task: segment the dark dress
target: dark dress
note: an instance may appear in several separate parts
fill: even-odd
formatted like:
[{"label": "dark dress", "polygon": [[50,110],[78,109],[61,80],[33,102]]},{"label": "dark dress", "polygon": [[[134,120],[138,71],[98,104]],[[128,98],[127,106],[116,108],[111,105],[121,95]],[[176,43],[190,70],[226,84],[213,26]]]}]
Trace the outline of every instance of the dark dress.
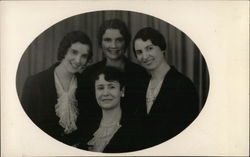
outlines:
[{"label": "dark dress", "polygon": [[59,118],[56,114],[55,109],[55,105],[57,102],[57,94],[55,85],[54,72],[55,68],[60,63],[57,63],[46,70],[32,76],[28,77],[25,83],[23,91],[23,95],[21,101],[21,103],[26,113],[35,124],[46,133],[56,139],[67,144],[71,145],[75,144],[77,138],[76,135],[76,131],[70,134],[65,134],[63,129],[59,124]]},{"label": "dark dress", "polygon": [[[103,151],[105,153],[118,153],[136,151],[137,149],[133,142],[136,137],[136,126],[134,126],[133,119],[130,119],[130,117],[122,116],[122,118],[120,122],[121,126],[111,139]],[[87,145],[88,141],[92,139],[94,137],[93,135],[97,129],[98,129],[100,124],[101,118],[99,120],[93,123],[93,120],[92,123],[93,129],[86,138],[86,135],[84,139],[84,140],[81,141],[81,143],[78,148],[82,149],[87,150],[89,146]]]},{"label": "dark dress", "polygon": [[[140,117],[141,121],[139,123],[143,124],[141,129],[138,132],[138,136],[140,138],[138,146],[142,146],[139,149],[147,148],[152,146],[157,145],[175,136],[185,129],[197,116],[199,112],[198,101],[198,95],[194,86],[190,79],[178,72],[175,68],[171,66],[171,68],[166,75],[163,81],[162,86],[156,99],[153,104],[149,114],[147,114],[146,109],[146,101],[138,109],[136,114]],[[144,100],[146,100],[146,94],[147,89],[150,79],[150,77],[145,87]]]},{"label": "dark dress", "polygon": [[[111,140],[109,146],[104,150],[107,152],[124,152],[129,149],[130,151],[134,150],[134,148],[125,146],[130,138],[128,138],[128,132],[131,132],[127,130],[134,130],[134,125],[136,121],[135,113],[139,106],[144,103],[144,83],[142,83],[144,79],[150,76],[147,73],[144,68],[132,62],[125,58],[125,67],[124,71],[125,81],[125,97],[121,99],[121,106],[122,110],[123,118],[126,117],[126,122],[122,121],[124,123],[130,123],[130,125],[125,125],[116,133],[115,137]],[[97,72],[103,68],[104,68],[106,64],[106,60],[102,61],[87,67],[84,71],[79,78],[78,84],[77,95],[77,99],[79,103],[80,113],[78,126],[81,133],[85,133],[80,138],[82,143],[86,143],[99,126],[100,120],[102,116],[102,112],[96,101],[95,94],[94,82],[94,78]],[[86,147],[82,147],[82,149],[87,149]],[[133,135],[135,132],[133,131]]]}]

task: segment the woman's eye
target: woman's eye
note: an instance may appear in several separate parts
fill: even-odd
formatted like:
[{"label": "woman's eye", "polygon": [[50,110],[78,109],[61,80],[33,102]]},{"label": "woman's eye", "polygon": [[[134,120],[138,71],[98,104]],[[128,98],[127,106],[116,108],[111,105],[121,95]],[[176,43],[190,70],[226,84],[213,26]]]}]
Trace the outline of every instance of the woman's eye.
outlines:
[{"label": "woman's eye", "polygon": [[117,41],[119,42],[123,42],[125,40],[122,38],[118,38]]},{"label": "woman's eye", "polygon": [[112,84],[108,85],[109,90],[110,89],[114,89],[117,88],[117,85],[115,84]]},{"label": "woman's eye", "polygon": [[148,50],[152,50],[153,48],[154,47],[150,46],[149,45]]},{"label": "woman's eye", "polygon": [[136,54],[139,55],[143,52],[142,51],[136,50]]},{"label": "woman's eye", "polygon": [[114,86],[109,86],[110,90],[111,89],[117,88]]},{"label": "woman's eye", "polygon": [[71,53],[75,55],[77,54],[77,51],[76,50],[72,50]]},{"label": "woman's eye", "polygon": [[103,41],[108,42],[112,41],[111,40],[110,38],[104,38]]},{"label": "woman's eye", "polygon": [[95,88],[98,90],[103,90],[104,88],[105,87],[100,87],[102,86]]},{"label": "woman's eye", "polygon": [[85,59],[89,56],[86,54],[84,55],[82,55],[81,58]]}]

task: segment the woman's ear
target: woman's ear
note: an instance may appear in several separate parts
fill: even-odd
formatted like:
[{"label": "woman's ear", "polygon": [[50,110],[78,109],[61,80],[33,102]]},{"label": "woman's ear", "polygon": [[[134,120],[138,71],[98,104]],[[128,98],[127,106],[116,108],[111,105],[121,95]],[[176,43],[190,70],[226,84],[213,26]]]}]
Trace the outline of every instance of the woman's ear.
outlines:
[{"label": "woman's ear", "polygon": [[121,97],[124,97],[125,95],[125,88],[124,86],[121,90]]}]

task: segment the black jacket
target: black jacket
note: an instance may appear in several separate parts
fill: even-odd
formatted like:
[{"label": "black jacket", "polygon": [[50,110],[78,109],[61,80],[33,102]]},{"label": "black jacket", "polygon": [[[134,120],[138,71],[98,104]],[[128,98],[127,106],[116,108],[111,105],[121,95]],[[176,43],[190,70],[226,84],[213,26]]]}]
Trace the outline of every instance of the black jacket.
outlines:
[{"label": "black jacket", "polygon": [[[132,123],[128,125],[123,126],[117,133],[114,138],[110,142],[110,143],[105,150],[107,152],[124,152],[129,149],[132,150],[134,149],[132,147],[128,147],[123,144],[128,142],[128,136],[127,130],[134,130],[133,125],[136,120],[134,115],[138,107],[144,103],[144,83],[145,78],[149,77],[147,73],[144,68],[132,62],[125,58],[125,67],[124,71],[125,79],[125,97],[121,101],[121,105],[123,117],[128,117]],[[79,104],[80,112],[80,116],[79,120],[81,129],[85,134],[81,139],[82,143],[86,143],[90,138],[94,132],[95,132],[99,125],[102,114],[101,110],[96,101],[94,87],[94,77],[98,71],[105,67],[106,63],[106,60],[104,60],[86,68],[79,78],[77,93],[77,97]],[[126,123],[127,125],[127,118],[125,118]],[[85,121],[85,123],[81,123],[81,121]],[[86,149],[86,146],[81,148]]]},{"label": "black jacket", "polygon": [[57,96],[54,77],[54,71],[58,63],[46,70],[32,76],[28,77],[25,83],[22,96],[21,103],[26,113],[30,118],[38,127],[51,136],[56,139],[67,144],[71,145],[75,143],[76,137],[75,132],[70,134],[65,134],[63,128],[59,124],[59,118],[56,114],[55,109],[55,105],[57,102]]},{"label": "black jacket", "polygon": [[[137,129],[137,127],[134,122],[134,119],[131,119],[131,117],[128,117],[123,115],[121,121],[120,120],[121,127],[114,135],[107,145],[104,149],[103,152],[106,153],[119,153],[135,151],[137,150],[137,146],[134,143],[135,139],[137,139],[138,138],[136,133]],[[88,141],[92,139],[94,137],[93,135],[95,132],[99,127],[101,119],[101,116],[100,119],[96,121],[91,121],[91,125],[93,128],[91,132],[89,132],[88,136],[85,136],[81,142],[78,148],[82,149],[87,150],[89,146],[87,145]]]},{"label": "black jacket", "polygon": [[[162,84],[162,86],[156,99],[148,115],[146,112],[146,100],[142,106],[141,104],[136,113],[140,118],[139,124],[143,124],[141,129],[137,132],[141,139],[139,142],[142,148],[147,148],[152,146],[157,145],[175,136],[185,129],[197,116],[199,112],[198,99],[198,95],[194,86],[190,79],[185,76],[177,71],[173,66],[170,70],[166,75]],[[149,78],[145,87],[144,92],[144,101],[146,98],[146,94],[147,88],[150,78]]]}]

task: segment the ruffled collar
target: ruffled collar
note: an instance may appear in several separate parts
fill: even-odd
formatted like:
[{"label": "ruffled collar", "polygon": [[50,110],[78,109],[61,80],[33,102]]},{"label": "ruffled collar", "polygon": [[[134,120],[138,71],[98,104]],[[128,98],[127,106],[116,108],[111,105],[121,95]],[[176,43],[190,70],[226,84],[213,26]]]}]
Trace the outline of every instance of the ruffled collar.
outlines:
[{"label": "ruffled collar", "polygon": [[77,105],[78,107],[78,103],[75,97],[75,93],[77,86],[77,80],[75,76],[73,76],[70,82],[68,91],[65,91],[62,86],[60,81],[55,72],[54,71],[55,82],[58,99],[57,100],[57,104],[55,105],[55,109],[56,115],[60,118],[59,123],[64,129],[64,133],[68,134],[76,130],[77,130],[76,121],[79,113],[78,110]]},{"label": "ruffled collar", "polygon": [[118,122],[114,122],[114,123],[108,125],[101,123],[99,127],[95,133],[93,135],[95,136],[87,143],[89,146],[89,148],[88,148],[90,151],[103,152],[103,151],[110,141],[114,135],[119,129],[121,126],[119,122],[120,120]]}]

